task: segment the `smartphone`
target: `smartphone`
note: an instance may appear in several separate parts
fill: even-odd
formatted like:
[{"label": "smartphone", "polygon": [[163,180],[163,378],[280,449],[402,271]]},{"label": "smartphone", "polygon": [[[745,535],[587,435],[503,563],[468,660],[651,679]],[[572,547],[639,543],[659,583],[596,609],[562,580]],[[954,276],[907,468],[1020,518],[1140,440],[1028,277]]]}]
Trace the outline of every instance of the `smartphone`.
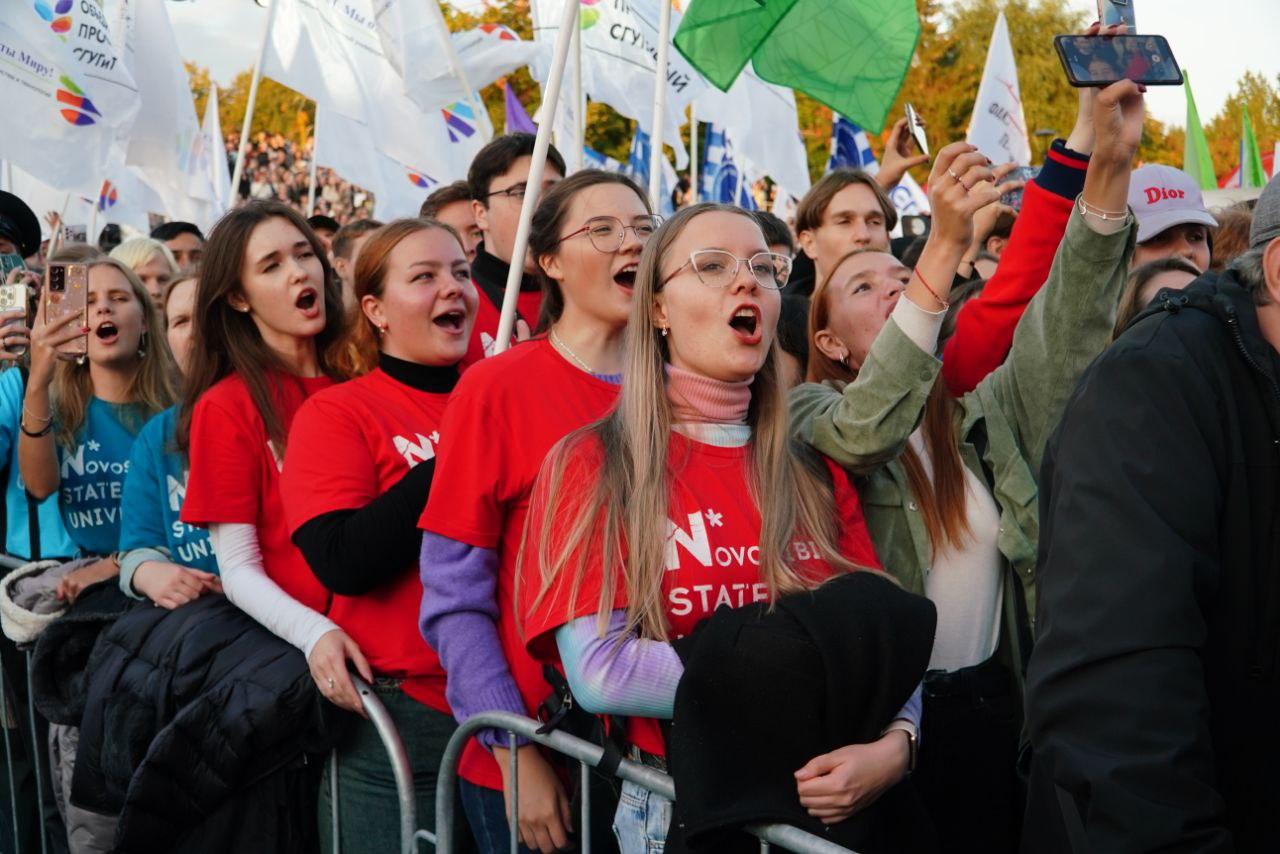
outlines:
[{"label": "smartphone", "polygon": [[[1016,211],[1021,211],[1024,190],[1020,188],[1001,195],[1000,202],[1012,208]],[[1039,170],[1033,167],[1021,166],[1014,170],[1007,176],[1005,180],[1020,180],[1027,183],[1036,176]]]},{"label": "smartphone", "polygon": [[15,269],[26,269],[25,259],[20,255],[15,253],[4,253],[0,255],[0,284],[3,284],[7,279],[11,271]]},{"label": "smartphone", "polygon": [[1126,34],[1136,34],[1134,0],[1098,0],[1097,4],[1098,10],[1098,18],[1103,26],[1110,26],[1122,24],[1126,25]]},{"label": "smartphone", "polygon": [[908,129],[920,150],[923,155],[930,156],[928,144],[923,124],[918,114],[912,105],[908,102],[905,106],[905,112]]},{"label": "smartphone", "polygon": [[[70,314],[79,315],[78,326],[84,327],[87,314],[88,268],[85,264],[49,264],[47,271],[47,278],[44,290],[45,308],[45,324],[50,325]],[[86,356],[88,339],[85,333],[57,347],[59,352],[79,356]]]},{"label": "smartphone", "polygon": [[1157,35],[1126,35],[1107,37],[1061,35],[1054,38],[1055,47],[1072,87],[1105,87],[1125,78],[1144,85],[1182,85],[1183,75],[1166,39]]},{"label": "smartphone", "polygon": [[[0,284],[0,313],[20,310],[23,314],[5,321],[0,331],[6,331],[9,325],[26,326],[28,309],[28,290],[24,281],[11,284]],[[4,348],[9,353],[15,355],[21,355],[27,351],[25,345],[15,345]]]}]

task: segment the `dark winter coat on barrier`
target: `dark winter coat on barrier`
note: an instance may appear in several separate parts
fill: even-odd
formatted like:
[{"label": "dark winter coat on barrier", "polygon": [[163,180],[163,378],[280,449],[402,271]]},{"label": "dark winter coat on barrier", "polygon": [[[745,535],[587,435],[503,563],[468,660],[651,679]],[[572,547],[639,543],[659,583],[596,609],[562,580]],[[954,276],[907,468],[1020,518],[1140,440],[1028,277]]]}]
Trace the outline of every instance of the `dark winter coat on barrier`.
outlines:
[{"label": "dark winter coat on barrier", "polygon": [[349,719],[320,697],[300,651],[278,638],[220,596],[206,596],[179,609],[141,608],[125,616],[103,635],[89,663],[89,686],[72,793],[72,801],[87,808],[120,815],[116,843],[117,852],[205,851],[308,852],[316,850],[316,787],[323,760]]},{"label": "dark winter coat on barrier", "polygon": [[1280,754],[1280,731],[1266,719],[1280,702],[1280,358],[1262,335],[1250,294],[1230,274],[1204,276],[1181,294],[1165,292],[1085,374],[1046,452],[1041,479],[1040,632],[1027,675],[1028,721],[1035,756],[1023,850],[1040,854],[1070,851],[1275,851],[1280,844],[1280,792],[1273,760]]},{"label": "dark winter coat on barrier", "polygon": [[882,573],[866,571],[841,576],[810,592],[781,597],[772,611],[765,603],[717,611],[690,635],[673,643],[686,668],[678,687],[668,743],[668,761],[677,792],[666,851],[756,851],[758,842],[734,830],[747,824],[779,822],[793,825],[865,854],[926,852],[936,847],[931,823],[909,782],[900,783],[865,810],[837,825],[825,826],[801,807],[794,772],[815,757],[847,745],[874,742],[918,686],[927,666],[936,627],[936,611],[929,599],[906,592]]}]

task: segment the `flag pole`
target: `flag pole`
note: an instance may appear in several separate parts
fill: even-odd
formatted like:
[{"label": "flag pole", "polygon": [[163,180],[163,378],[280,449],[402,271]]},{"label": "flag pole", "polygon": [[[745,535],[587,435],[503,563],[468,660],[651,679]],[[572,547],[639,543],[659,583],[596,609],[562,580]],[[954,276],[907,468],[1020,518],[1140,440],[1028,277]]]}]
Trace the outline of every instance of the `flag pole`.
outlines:
[{"label": "flag pole", "polygon": [[311,155],[309,169],[309,185],[307,202],[306,217],[310,217],[314,214],[316,190],[317,173],[318,128],[321,109],[317,103],[315,120],[313,124],[313,134]]},{"label": "flag pole", "polygon": [[578,27],[579,2],[565,3],[556,37],[554,54],[543,96],[543,117],[539,124],[530,166],[501,309],[501,315],[494,348],[495,354],[503,352],[508,348],[514,327],[517,299],[528,247],[532,218],[541,186],[553,127],[559,102],[565,67],[573,33]]},{"label": "flag pole", "polygon": [[695,102],[691,101],[689,105],[690,139],[690,167],[689,172],[693,205],[699,202],[698,164],[698,123]]},{"label": "flag pole", "polygon": [[86,236],[87,242],[91,245],[96,245],[97,241],[96,235],[98,214],[103,205],[103,191],[106,187],[105,181],[99,192],[99,198],[95,201],[91,212],[89,230]]},{"label": "flag pole", "polygon": [[231,181],[231,192],[232,208],[238,197],[238,187],[244,172],[245,158],[245,147],[249,140],[252,119],[264,61],[269,42],[277,6],[274,0],[264,0],[267,4],[267,16],[257,58],[253,70],[246,105],[246,110],[238,143],[238,149]]},{"label": "flag pole", "polygon": [[65,217],[72,193],[68,192],[65,197],[63,206],[59,215],[57,228],[51,236],[49,248],[46,257],[52,257],[61,247],[63,234],[65,230]]},{"label": "flag pole", "polygon": [[574,61],[573,80],[575,128],[575,151],[570,161],[573,165],[575,171],[581,170],[584,166],[585,130],[585,99],[583,90],[582,69],[581,30],[576,26],[573,31],[573,49],[575,57]]},{"label": "flag pole", "polygon": [[663,149],[665,109],[666,105],[668,64],[669,49],[671,40],[670,28],[671,24],[671,0],[660,0],[661,5],[655,74],[654,103],[650,140],[651,145],[649,169],[649,182],[648,191],[652,208],[656,211],[660,208],[661,181],[662,175],[660,158],[665,156]]}]

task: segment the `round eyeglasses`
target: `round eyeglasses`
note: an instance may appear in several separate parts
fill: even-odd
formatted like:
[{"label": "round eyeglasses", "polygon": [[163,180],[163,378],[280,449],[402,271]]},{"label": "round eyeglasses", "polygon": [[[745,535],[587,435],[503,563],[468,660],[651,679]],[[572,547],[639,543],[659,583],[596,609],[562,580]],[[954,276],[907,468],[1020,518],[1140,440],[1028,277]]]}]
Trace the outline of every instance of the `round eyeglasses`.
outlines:
[{"label": "round eyeglasses", "polygon": [[626,225],[616,217],[608,216],[593,217],[581,228],[561,238],[557,244],[586,233],[594,248],[603,253],[613,253],[621,249],[625,240],[625,232],[630,228],[641,243],[646,242],[656,231],[662,222],[662,217],[654,215],[646,215],[634,218],[631,225]]},{"label": "round eyeglasses", "polygon": [[753,277],[760,286],[768,289],[779,290],[786,286],[792,267],[792,259],[784,255],[768,252],[757,253],[749,258],[740,258],[727,251],[714,249],[692,251],[688,260],[664,279],[661,284],[665,285],[687,267],[692,267],[699,280],[705,285],[720,288],[728,287],[737,277],[741,263],[745,262]]}]

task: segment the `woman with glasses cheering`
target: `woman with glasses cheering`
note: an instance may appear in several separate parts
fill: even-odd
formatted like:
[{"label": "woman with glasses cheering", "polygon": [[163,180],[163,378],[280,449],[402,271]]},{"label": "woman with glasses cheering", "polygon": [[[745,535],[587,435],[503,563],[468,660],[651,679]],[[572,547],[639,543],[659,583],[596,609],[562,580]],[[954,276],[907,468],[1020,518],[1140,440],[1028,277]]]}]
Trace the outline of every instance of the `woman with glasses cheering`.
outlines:
[{"label": "woman with glasses cheering", "polygon": [[[596,170],[582,170],[549,189],[534,215],[530,249],[542,272],[544,335],[471,367],[457,385],[442,424],[435,479],[420,525],[424,530],[420,567],[424,589],[421,616],[422,634],[439,655],[448,675],[447,699],[460,722],[479,711],[502,710],[524,715],[534,712],[550,692],[539,665],[527,653],[512,614],[516,561],[533,483],[549,449],[568,433],[602,417],[615,404],[623,361],[623,342],[641,249],[658,224],[643,193],[629,178]],[[469,744],[460,764],[462,805],[483,852],[506,852],[509,842],[507,799],[513,791],[505,735],[487,730]],[[554,770],[534,745],[519,745],[519,833],[526,848],[550,852],[565,847],[573,827],[569,799]]]}]

